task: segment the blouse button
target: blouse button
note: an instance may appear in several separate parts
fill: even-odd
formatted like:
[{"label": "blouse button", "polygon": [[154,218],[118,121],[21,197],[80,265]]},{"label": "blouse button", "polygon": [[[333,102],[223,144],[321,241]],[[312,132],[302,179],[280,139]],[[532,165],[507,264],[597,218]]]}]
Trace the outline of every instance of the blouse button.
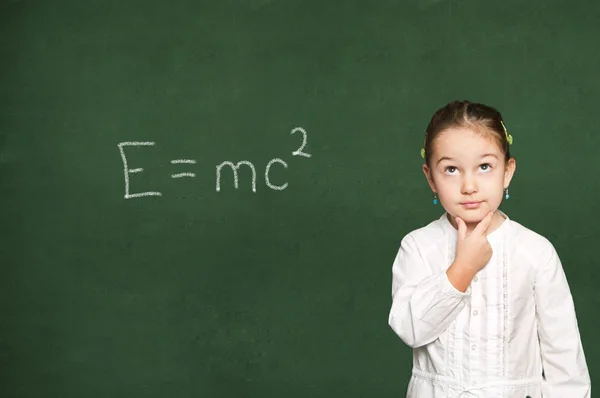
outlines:
[{"label": "blouse button", "polygon": [[477,282],[478,281],[478,277],[476,275],[473,279],[474,282]]},{"label": "blouse button", "polygon": [[473,313],[474,316],[477,316],[478,315],[478,311],[476,310],[474,310]]},{"label": "blouse button", "polygon": [[473,351],[476,350],[476,346],[474,343],[471,347],[471,348]]}]

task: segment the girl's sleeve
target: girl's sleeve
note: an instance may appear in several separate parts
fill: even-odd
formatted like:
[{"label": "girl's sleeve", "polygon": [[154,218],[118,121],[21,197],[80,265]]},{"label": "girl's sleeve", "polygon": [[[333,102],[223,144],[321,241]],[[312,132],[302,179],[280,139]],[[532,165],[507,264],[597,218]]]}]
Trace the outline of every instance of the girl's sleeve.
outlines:
[{"label": "girl's sleeve", "polygon": [[568,397],[587,398],[591,397],[591,382],[580,337],[573,300],[561,262],[555,248],[550,244],[549,254],[537,271],[536,280],[534,290],[536,306],[536,312],[544,375],[544,379],[542,383],[542,392],[544,397]]},{"label": "girl's sleeve", "polygon": [[466,299],[472,294],[469,286],[464,293],[455,288],[448,279],[445,271],[435,271],[424,261],[414,238],[409,233],[402,241],[392,267],[392,304],[389,316],[389,325],[405,344],[413,348],[423,346],[437,339],[448,327],[466,305]]}]

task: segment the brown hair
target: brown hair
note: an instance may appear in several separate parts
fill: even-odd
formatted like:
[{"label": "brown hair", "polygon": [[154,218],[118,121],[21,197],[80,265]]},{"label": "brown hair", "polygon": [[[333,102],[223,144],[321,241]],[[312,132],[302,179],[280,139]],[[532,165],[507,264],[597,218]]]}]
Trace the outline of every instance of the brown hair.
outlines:
[{"label": "brown hair", "polygon": [[434,142],[437,136],[446,129],[454,127],[472,127],[477,132],[488,136],[495,141],[505,156],[505,164],[511,158],[509,148],[509,143],[504,128],[500,112],[493,107],[465,100],[463,101],[453,101],[436,111],[427,127],[424,146],[425,152],[425,161],[429,167],[432,159],[433,147]]}]

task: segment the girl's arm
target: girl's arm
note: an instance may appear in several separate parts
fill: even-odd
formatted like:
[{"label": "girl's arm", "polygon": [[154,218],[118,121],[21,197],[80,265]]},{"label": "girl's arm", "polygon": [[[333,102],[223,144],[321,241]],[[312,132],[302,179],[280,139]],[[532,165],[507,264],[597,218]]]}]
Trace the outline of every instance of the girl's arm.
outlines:
[{"label": "girl's arm", "polygon": [[470,287],[464,292],[459,291],[450,282],[445,271],[435,272],[423,261],[414,238],[409,234],[402,240],[399,250],[392,267],[392,296],[393,300],[388,322],[396,334],[410,347],[415,348],[428,344],[438,338],[447,328],[465,306],[465,299],[470,296]]},{"label": "girl's arm", "polygon": [[545,378],[542,383],[543,397],[568,397],[587,398],[591,397],[591,383],[578,328],[574,304],[562,265],[554,247],[550,243],[549,256],[540,266],[537,272],[534,290],[539,337]]}]

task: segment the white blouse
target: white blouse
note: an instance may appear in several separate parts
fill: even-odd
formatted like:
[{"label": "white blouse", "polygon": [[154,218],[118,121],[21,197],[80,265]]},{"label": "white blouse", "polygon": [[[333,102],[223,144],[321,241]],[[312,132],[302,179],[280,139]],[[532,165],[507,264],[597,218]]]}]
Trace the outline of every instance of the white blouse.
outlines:
[{"label": "white blouse", "polygon": [[507,219],[487,237],[493,251],[490,261],[475,277],[463,294],[450,283],[445,272],[455,259],[458,232],[450,223],[446,212],[437,220],[406,235],[403,239],[392,267],[392,304],[389,316],[389,325],[405,344],[413,348],[413,368],[407,394],[408,398],[461,398],[471,397],[500,398],[591,398],[591,383],[580,337],[573,300],[559,257],[549,240],[512,220],[504,212],[498,211]]}]

